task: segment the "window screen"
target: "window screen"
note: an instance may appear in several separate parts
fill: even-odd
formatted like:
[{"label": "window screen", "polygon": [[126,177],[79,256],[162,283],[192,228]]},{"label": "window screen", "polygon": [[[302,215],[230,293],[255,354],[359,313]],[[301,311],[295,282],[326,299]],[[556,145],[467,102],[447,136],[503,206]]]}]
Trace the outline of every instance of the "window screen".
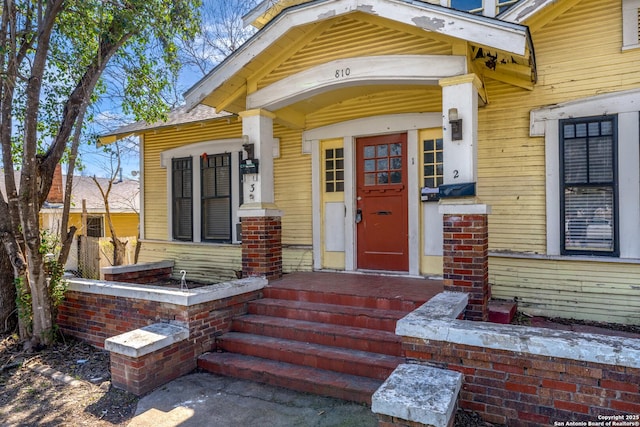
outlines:
[{"label": "window screen", "polygon": [[193,236],[192,217],[192,160],[189,156],[188,158],[180,158],[172,159],[172,178],[173,232],[173,238],[177,240],[191,241]]},{"label": "window screen", "polygon": [[618,255],[617,232],[617,177],[616,162],[617,128],[615,115],[598,118],[565,120],[560,122],[562,185],[562,200],[561,215],[563,227],[563,253],[569,254],[574,253],[596,254],[614,256]]},{"label": "window screen", "polygon": [[202,240],[207,241],[230,242],[232,238],[231,231],[231,153],[224,154],[204,156],[201,159],[202,210]]}]

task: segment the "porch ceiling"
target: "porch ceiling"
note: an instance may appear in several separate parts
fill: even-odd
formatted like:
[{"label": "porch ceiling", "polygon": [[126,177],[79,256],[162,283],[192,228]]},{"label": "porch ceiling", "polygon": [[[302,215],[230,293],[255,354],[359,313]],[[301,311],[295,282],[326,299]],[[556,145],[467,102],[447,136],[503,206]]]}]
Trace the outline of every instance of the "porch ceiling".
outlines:
[{"label": "porch ceiling", "polygon": [[[383,19],[395,28],[404,27],[407,32],[440,41],[447,40],[460,53],[467,55],[474,68],[470,70],[500,80],[526,87],[535,79],[535,70],[529,33],[526,27],[453,10],[430,4],[405,0],[317,0],[285,8],[248,41],[185,94],[186,108],[191,108],[200,103],[214,107],[218,111],[238,112],[247,109],[246,96],[256,91],[253,76],[278,65],[273,61],[283,60],[295,49],[299,49],[319,34],[333,22],[346,16],[365,15],[378,22]],[[302,114],[325,107],[331,102],[338,100],[374,92],[389,90],[388,85],[377,88],[364,84],[362,86],[344,89],[344,94],[330,93],[299,102],[290,108]]]}]

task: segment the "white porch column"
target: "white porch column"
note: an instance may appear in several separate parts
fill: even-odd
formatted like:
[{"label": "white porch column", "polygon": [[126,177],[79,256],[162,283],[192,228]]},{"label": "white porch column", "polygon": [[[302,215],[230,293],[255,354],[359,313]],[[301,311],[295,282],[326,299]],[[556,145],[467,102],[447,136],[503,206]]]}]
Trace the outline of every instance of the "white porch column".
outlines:
[{"label": "white porch column", "polygon": [[254,152],[254,158],[259,161],[259,169],[257,174],[245,174],[243,178],[244,202],[239,211],[239,216],[265,216],[263,211],[263,215],[254,215],[255,213],[247,215],[246,210],[273,210],[277,209],[274,202],[274,179],[273,156],[273,120],[276,116],[267,110],[255,109],[238,113],[242,119],[243,137],[248,144],[253,144]]},{"label": "white porch column", "polygon": [[258,109],[245,111],[240,113],[243,123],[243,144],[253,144],[253,159],[258,161],[258,173],[248,173],[243,175],[244,203],[238,210],[238,217],[242,219],[241,223],[242,233],[242,267],[243,277],[261,276],[270,280],[279,278],[282,274],[281,212],[274,203],[273,130],[273,124],[274,114],[265,110]]},{"label": "white porch column", "polygon": [[[473,183],[477,182],[477,141],[478,119],[478,89],[482,87],[482,82],[474,73],[442,79],[438,82],[442,88],[443,109],[444,173],[444,185],[451,184]],[[462,139],[453,142],[449,115],[457,110],[457,117],[462,120]]]},{"label": "white porch column", "polygon": [[[442,196],[438,210],[443,214],[443,284],[446,291],[469,293],[469,302],[466,309],[465,318],[469,320],[487,321],[488,315],[488,303],[490,292],[488,280],[488,215],[491,211],[489,206],[479,204],[474,187],[463,185],[468,183],[474,186],[477,181],[478,111],[478,89],[482,88],[482,83],[474,73],[450,78],[441,79],[439,83],[442,87],[443,95],[444,185],[449,187]],[[462,137],[453,141],[449,115],[455,115],[462,120]]]}]

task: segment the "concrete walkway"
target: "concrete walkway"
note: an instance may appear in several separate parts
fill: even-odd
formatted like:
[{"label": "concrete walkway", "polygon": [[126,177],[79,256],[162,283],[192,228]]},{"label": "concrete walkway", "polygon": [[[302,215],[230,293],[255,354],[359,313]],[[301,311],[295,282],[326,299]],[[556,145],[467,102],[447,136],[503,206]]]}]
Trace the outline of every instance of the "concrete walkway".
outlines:
[{"label": "concrete walkway", "polygon": [[128,427],[202,427],[206,426],[225,427],[265,426],[274,427],[300,426],[305,427],[376,427],[379,423],[368,407],[358,404],[330,398],[321,397],[243,380],[204,373],[195,373],[177,379],[159,388],[140,400],[135,415]]}]

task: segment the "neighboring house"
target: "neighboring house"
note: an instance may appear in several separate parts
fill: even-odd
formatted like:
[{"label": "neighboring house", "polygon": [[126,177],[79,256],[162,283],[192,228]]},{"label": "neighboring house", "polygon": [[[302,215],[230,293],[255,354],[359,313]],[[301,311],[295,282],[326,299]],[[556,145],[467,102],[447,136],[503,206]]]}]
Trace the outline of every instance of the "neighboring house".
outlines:
[{"label": "neighboring house", "polygon": [[[111,237],[111,232],[107,221],[105,207],[103,198],[93,178],[88,176],[74,176],[69,219],[69,226],[77,227],[76,234],[65,270],[78,271],[78,236],[84,235],[91,237]],[[138,235],[140,186],[139,181],[125,179],[114,182],[109,199],[111,218],[118,237],[134,237]],[[66,177],[61,174],[58,167],[47,201],[41,210],[41,221],[42,227],[58,234],[60,230]],[[102,188],[106,190],[108,183],[108,178],[97,178]],[[86,215],[86,226],[83,220],[83,208]]]},{"label": "neighboring house", "polygon": [[522,310],[535,314],[640,324],[640,85],[639,0],[477,0],[461,1],[373,0],[297,1],[264,2],[246,17],[260,31],[186,93],[186,107],[171,114],[169,122],[149,125],[139,123],[113,131],[105,140],[138,134],[141,140],[143,196],[141,230],[143,240],[141,260],[175,259],[176,267],[207,278],[231,276],[234,270],[277,277],[280,259],[268,259],[269,249],[280,253],[283,272],[299,270],[381,271],[418,276],[444,276],[459,263],[482,264],[482,260],[443,256],[443,247],[458,237],[455,231],[443,234],[443,215],[474,214],[488,217],[488,278],[494,298],[518,299]]}]

